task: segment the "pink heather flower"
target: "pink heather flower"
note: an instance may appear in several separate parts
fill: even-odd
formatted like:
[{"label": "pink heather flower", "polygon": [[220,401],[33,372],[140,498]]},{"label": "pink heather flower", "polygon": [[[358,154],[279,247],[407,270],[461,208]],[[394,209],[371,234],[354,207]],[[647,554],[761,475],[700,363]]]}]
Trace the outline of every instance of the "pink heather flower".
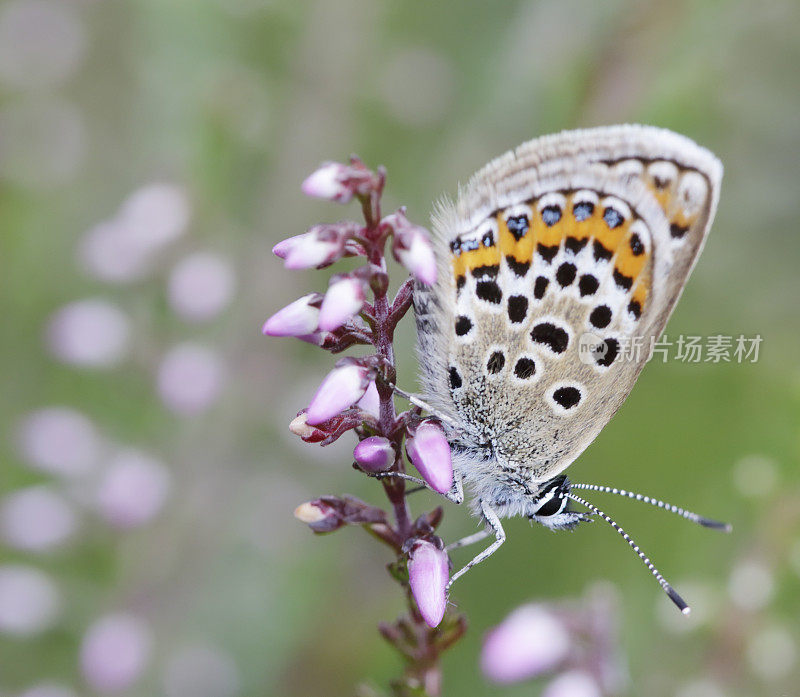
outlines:
[{"label": "pink heather flower", "polygon": [[409,580],[412,593],[420,613],[427,624],[433,628],[439,625],[443,618],[446,607],[446,588],[449,578],[449,563],[447,554],[444,550],[438,549],[433,543],[420,539],[411,550],[408,563]]},{"label": "pink heather flower", "polygon": [[348,186],[346,182],[352,169],[345,165],[334,162],[326,162],[304,180],[301,186],[303,193],[309,196],[343,203],[347,203],[352,199],[354,191],[352,186]]},{"label": "pink heather flower", "polygon": [[376,419],[380,419],[380,399],[375,382],[371,381],[363,397],[357,402],[357,406],[363,411],[372,416]]},{"label": "pink heather flower", "polygon": [[352,317],[360,312],[365,300],[364,285],[360,278],[346,277],[332,282],[324,297],[319,313],[319,329],[326,331],[331,331],[340,327]]},{"label": "pink heather flower", "polygon": [[288,249],[284,261],[285,268],[293,270],[306,269],[328,265],[340,257],[343,251],[345,239],[339,231],[331,228],[324,229],[320,226],[316,226],[303,235],[292,238],[294,242]]},{"label": "pink heather flower", "polygon": [[41,571],[33,567],[16,564],[2,564],[0,568],[0,633],[14,636],[27,637],[38,634],[52,627],[58,619],[62,605],[61,595],[51,578]]},{"label": "pink heather flower", "polygon": [[425,480],[434,490],[440,493],[447,493],[453,485],[453,472],[450,447],[442,427],[433,422],[426,421],[418,427],[413,437],[408,437],[406,446],[408,454],[412,462]]},{"label": "pink heather flower", "polygon": [[333,507],[318,499],[298,505],[294,512],[294,516],[302,522],[307,524],[314,532],[318,533],[333,532],[346,524],[337,510]]},{"label": "pink heather flower", "polygon": [[285,260],[291,249],[303,238],[310,233],[307,232],[284,239],[272,247],[272,252],[281,259]]},{"label": "pink heather flower", "polygon": [[91,626],[84,637],[81,648],[81,666],[84,677],[91,687],[98,692],[119,692],[125,690],[138,680],[150,660],[152,640],[150,630],[140,619],[131,615],[119,613],[102,617]]},{"label": "pink heather flower", "polygon": [[559,676],[547,685],[542,693],[541,697],[602,697],[602,692],[596,681],[588,674],[582,671],[575,670],[567,672]]},{"label": "pink heather flower", "polygon": [[319,303],[321,295],[317,293],[312,293],[302,297],[286,306],[270,317],[264,324],[262,328],[262,334],[279,337],[309,335],[317,331],[320,310],[311,303]]},{"label": "pink heather flower", "polygon": [[487,678],[498,683],[512,683],[528,679],[554,669],[566,658],[570,649],[570,638],[565,627],[552,612],[540,605],[530,604],[522,606],[511,613],[505,620],[486,635],[481,656],[481,667]]},{"label": "pink heather flower", "polygon": [[5,496],[0,503],[0,533],[7,544],[17,549],[33,552],[44,552],[57,547],[67,541],[75,532],[77,525],[77,516],[69,502],[61,495],[46,485],[37,485],[14,491]]},{"label": "pink heather flower", "polygon": [[383,437],[377,436],[371,436],[358,443],[354,450],[354,458],[358,465],[364,470],[370,472],[380,472],[389,468],[394,463],[394,450],[389,440]]},{"label": "pink heather flower", "polygon": [[434,254],[427,231],[422,227],[412,224],[405,216],[402,210],[385,218],[384,222],[390,225],[394,231],[393,253],[398,262],[405,266],[417,280],[426,285],[431,285],[436,282],[437,274],[437,268]]},{"label": "pink heather flower", "polygon": [[364,394],[369,383],[369,370],[356,364],[347,364],[332,371],[325,378],[312,399],[306,414],[306,422],[312,426],[318,425],[337,415],[358,401]]}]

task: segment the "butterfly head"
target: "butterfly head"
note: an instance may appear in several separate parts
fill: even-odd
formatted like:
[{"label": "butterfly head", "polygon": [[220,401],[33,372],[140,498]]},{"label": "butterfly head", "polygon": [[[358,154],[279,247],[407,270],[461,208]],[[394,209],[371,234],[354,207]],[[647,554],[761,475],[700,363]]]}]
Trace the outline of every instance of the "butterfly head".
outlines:
[{"label": "butterfly head", "polygon": [[571,530],[581,522],[588,522],[593,519],[588,514],[569,510],[569,494],[571,483],[565,475],[560,475],[543,484],[541,489],[531,500],[526,514],[529,519],[553,530]]}]

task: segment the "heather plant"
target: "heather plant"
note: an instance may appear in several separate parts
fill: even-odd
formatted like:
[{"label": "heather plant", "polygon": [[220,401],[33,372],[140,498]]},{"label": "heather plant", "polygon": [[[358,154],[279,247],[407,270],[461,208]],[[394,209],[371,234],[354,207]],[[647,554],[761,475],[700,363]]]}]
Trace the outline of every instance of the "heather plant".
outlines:
[{"label": "heather plant", "polygon": [[[379,633],[403,659],[404,674],[392,683],[393,695],[441,695],[442,685],[440,658],[467,630],[466,618],[447,602],[450,562],[444,541],[436,533],[444,515],[441,505],[412,519],[407,496],[425,486],[444,495],[453,485],[451,454],[444,426],[434,415],[423,415],[423,402],[395,388],[398,378],[393,345],[395,329],[411,307],[414,283],[428,285],[436,281],[437,267],[427,230],[408,221],[403,208],[384,217],[380,204],[386,178],[383,168],[373,172],[354,156],[349,164],[325,163],[304,181],[302,189],[307,195],[341,203],[358,200],[365,220],[314,225],[308,232],[280,241],[273,250],[288,269],[326,268],[344,257],[362,258],[364,263],[350,272],[332,275],[326,294],[309,293],[280,310],[266,321],[262,331],[269,336],[301,338],[335,355],[360,344],[373,350],[364,356],[340,358],[322,382],[310,402],[288,426],[304,442],[326,446],[351,431],[359,440],[353,451],[353,468],[380,483],[387,497],[386,508],[376,507],[349,495],[320,497],[297,506],[295,516],[320,535],[348,526],[360,526],[393,552],[387,570],[406,600],[406,611],[396,620],[379,624]],[[608,638],[610,622],[607,611],[599,614],[595,603],[567,610],[538,605],[524,606],[487,635],[481,664],[487,678],[501,684],[558,672],[549,688],[553,696],[574,692],[573,697],[599,697],[610,683],[611,642]],[[391,299],[389,295],[388,247],[395,259],[411,274]],[[417,486],[405,470],[409,461],[423,478]],[[399,412],[394,401],[398,395],[411,401],[410,407]],[[584,650],[577,647],[598,645],[602,649]]]}]

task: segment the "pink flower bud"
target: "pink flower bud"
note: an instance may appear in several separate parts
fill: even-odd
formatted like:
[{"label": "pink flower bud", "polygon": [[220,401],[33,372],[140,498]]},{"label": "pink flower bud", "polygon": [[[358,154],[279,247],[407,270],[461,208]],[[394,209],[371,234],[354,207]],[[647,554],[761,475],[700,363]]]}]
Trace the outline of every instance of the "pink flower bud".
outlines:
[{"label": "pink flower bud", "polygon": [[317,226],[306,233],[290,239],[294,242],[286,248],[284,263],[285,268],[293,270],[305,269],[323,266],[332,263],[343,253],[344,239],[333,230],[324,230]]},{"label": "pink flower bud", "polygon": [[347,364],[330,372],[323,381],[311,401],[306,414],[307,423],[313,426],[320,424],[335,416],[358,401],[364,395],[369,383],[369,370],[356,364]]},{"label": "pink flower bud", "polygon": [[443,618],[446,607],[446,588],[449,578],[449,560],[446,552],[437,548],[433,543],[422,540],[416,543],[410,553],[408,564],[409,580],[412,593],[420,613],[427,624],[433,628],[439,625]]},{"label": "pink flower bud", "polygon": [[312,302],[318,302],[321,296],[317,292],[302,297],[283,308],[269,318],[263,325],[262,334],[279,337],[292,336],[305,336],[313,333],[317,328],[320,311],[317,307],[313,306]]},{"label": "pink flower bud", "polygon": [[316,443],[325,439],[329,434],[324,431],[308,425],[305,413],[301,413],[289,423],[289,430],[294,434],[298,436],[305,442]]},{"label": "pink flower bud", "polygon": [[554,669],[567,657],[570,649],[570,638],[564,625],[553,613],[541,605],[529,604],[515,610],[505,620],[486,635],[481,656],[481,667],[487,678],[498,683],[512,683],[528,679]]},{"label": "pink flower bud", "polygon": [[273,247],[272,252],[281,259],[285,259],[290,251],[299,241],[309,233],[305,233],[293,236],[279,242]]},{"label": "pink flower bud", "polygon": [[433,422],[428,421],[421,424],[417,429],[413,437],[409,437],[406,444],[407,452],[411,461],[431,488],[440,493],[447,493],[453,485],[453,471],[450,447],[444,432],[440,426]]},{"label": "pink flower bud", "polygon": [[385,218],[384,222],[390,225],[394,231],[393,254],[397,261],[407,268],[416,279],[426,285],[431,285],[436,282],[437,274],[437,268],[435,256],[426,229],[409,222],[402,210]]},{"label": "pink flower bud", "polygon": [[394,463],[394,450],[389,440],[383,437],[377,436],[371,436],[359,442],[354,451],[354,458],[358,465],[364,470],[370,472],[380,472],[389,468]]},{"label": "pink flower bud", "polygon": [[341,326],[352,317],[361,311],[365,299],[364,286],[363,282],[359,279],[351,277],[345,277],[332,282],[323,299],[319,314],[319,328],[324,331],[332,331]]},{"label": "pink flower bud", "polygon": [[301,186],[303,193],[309,196],[343,203],[347,203],[352,199],[354,191],[352,187],[347,185],[351,167],[335,162],[326,162],[304,180]]},{"label": "pink flower bud", "polygon": [[363,411],[372,416],[376,419],[380,419],[380,399],[375,382],[371,381],[363,397],[358,401],[357,406]]},{"label": "pink flower bud", "polygon": [[314,532],[318,533],[331,532],[338,529],[346,524],[339,512],[333,507],[318,499],[298,505],[294,512],[294,516],[302,522],[307,524]]},{"label": "pink flower bud", "polygon": [[596,681],[586,672],[574,670],[565,673],[559,676],[546,686],[541,697],[602,697],[602,692]]}]

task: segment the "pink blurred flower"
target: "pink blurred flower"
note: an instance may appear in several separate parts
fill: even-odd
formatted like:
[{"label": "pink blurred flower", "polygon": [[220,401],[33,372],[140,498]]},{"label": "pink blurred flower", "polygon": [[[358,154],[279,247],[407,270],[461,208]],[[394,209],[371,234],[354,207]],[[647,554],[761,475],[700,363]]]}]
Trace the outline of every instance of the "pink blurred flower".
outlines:
[{"label": "pink blurred flower", "polygon": [[116,527],[125,529],[137,527],[150,521],[160,512],[168,495],[170,487],[170,475],[164,466],[147,455],[134,450],[127,450],[117,454],[113,459],[104,473],[96,494],[96,505],[101,516],[110,524]]},{"label": "pink blurred flower", "polygon": [[49,320],[47,328],[47,336],[50,349],[54,356],[66,363],[76,366],[94,368],[108,368],[118,365],[126,356],[131,332],[130,323],[127,317],[119,308],[105,300],[97,298],[78,301],[66,305]]},{"label": "pink blurred flower", "polygon": [[340,327],[355,315],[360,312],[365,300],[365,292],[363,280],[352,277],[344,277],[332,282],[323,299],[319,313],[319,329],[326,331],[332,331]]},{"label": "pink blurred flower", "polygon": [[15,548],[32,552],[43,552],[57,547],[67,541],[74,533],[77,526],[77,518],[73,509],[65,498],[46,486],[40,485],[14,491],[6,496],[0,504],[0,529],[5,542]]},{"label": "pink blurred flower", "polygon": [[453,485],[453,471],[450,447],[442,428],[436,422],[426,421],[417,428],[415,434],[407,439],[406,446],[409,457],[414,465],[428,484],[436,491],[440,493],[447,493]]},{"label": "pink blurred flower", "polygon": [[320,312],[319,307],[322,297],[319,293],[312,293],[302,297],[286,306],[270,317],[263,325],[262,334],[280,337],[291,336],[299,337],[310,335],[317,330]]},{"label": "pink blurred flower", "polygon": [[336,162],[326,162],[305,179],[301,186],[303,193],[309,196],[325,199],[342,203],[346,203],[350,201],[355,193],[353,187],[347,185],[347,180],[352,168]]},{"label": "pink blurred flower", "polygon": [[232,657],[217,647],[206,645],[194,645],[180,648],[169,660],[166,665],[163,683],[165,697],[232,697],[239,692],[241,677],[238,669]]},{"label": "pink blurred flower", "polygon": [[446,607],[446,588],[449,578],[449,562],[447,553],[426,540],[417,541],[409,554],[408,568],[411,591],[420,613],[427,624],[433,628],[439,625],[443,618]]},{"label": "pink blurred flower", "polygon": [[146,668],[150,658],[152,641],[150,631],[143,621],[132,615],[121,613],[103,616],[92,624],[84,636],[81,648],[81,666],[84,677],[92,689],[102,692],[120,692],[132,686],[139,678]]},{"label": "pink blurred flower", "polygon": [[158,392],[163,402],[171,411],[183,416],[193,416],[210,408],[217,399],[222,389],[224,374],[224,367],[220,358],[214,351],[203,346],[191,343],[184,343],[173,348],[164,356],[158,371]]},{"label": "pink blurred flower", "polygon": [[56,620],[61,608],[61,597],[53,581],[41,571],[32,567],[15,564],[0,565],[0,632],[18,636],[31,636],[42,632],[51,627]]},{"label": "pink blurred flower", "polygon": [[570,638],[566,627],[551,611],[540,605],[531,604],[522,606],[514,611],[486,635],[481,656],[481,666],[484,673],[490,680],[499,683],[513,683],[528,679],[553,670],[566,658],[570,650]]},{"label": "pink blurred flower", "polygon": [[357,464],[364,470],[370,472],[378,472],[386,470],[393,464],[395,457],[394,450],[390,441],[384,437],[378,436],[370,436],[359,442],[354,450],[354,458]]},{"label": "pink blurred flower", "polygon": [[19,693],[18,697],[77,697],[76,693],[67,686],[52,682],[43,682],[30,687],[23,692]]},{"label": "pink blurred flower", "polygon": [[426,285],[431,285],[436,282],[437,274],[436,261],[428,232],[422,227],[412,224],[406,217],[402,209],[396,213],[385,217],[384,222],[392,227],[394,231],[393,254],[396,260],[408,269],[417,280]]},{"label": "pink blurred flower", "polygon": [[84,415],[72,409],[63,407],[49,407],[33,412],[25,417],[20,426],[19,433],[19,448],[21,457],[35,468],[53,474],[65,476],[77,476],[85,474],[95,466],[101,449],[100,438],[93,423]]},{"label": "pink blurred flower", "polygon": [[602,697],[602,693],[600,688],[597,683],[589,674],[582,671],[575,670],[564,673],[556,678],[547,685],[542,693],[541,697]]},{"label": "pink blurred flower", "polygon": [[325,378],[312,399],[307,410],[307,423],[311,425],[319,425],[351,406],[363,396],[368,386],[370,372],[366,367],[350,363],[334,369]]},{"label": "pink blurred flower", "polygon": [[217,316],[228,306],[234,293],[235,275],[230,262],[215,254],[204,252],[198,252],[185,257],[173,269],[169,277],[168,296],[170,305],[174,312],[185,320],[195,322],[207,321]]}]

